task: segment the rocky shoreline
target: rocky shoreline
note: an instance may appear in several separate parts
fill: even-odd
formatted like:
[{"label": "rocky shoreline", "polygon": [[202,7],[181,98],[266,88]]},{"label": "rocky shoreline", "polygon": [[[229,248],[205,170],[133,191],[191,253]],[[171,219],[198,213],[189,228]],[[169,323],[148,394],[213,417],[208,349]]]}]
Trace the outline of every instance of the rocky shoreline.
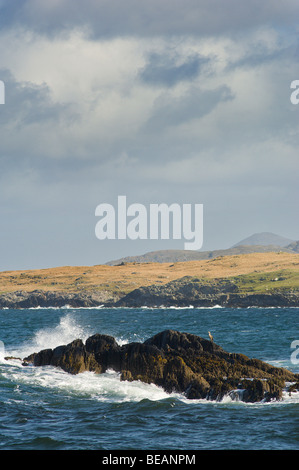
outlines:
[{"label": "rocky shoreline", "polygon": [[186,276],[186,277],[173,281],[161,286],[153,285],[136,289],[131,292],[117,302],[117,306],[136,307],[146,306],[149,307],[156,307],[161,306],[168,307],[172,306],[181,307],[212,307],[217,305],[230,308],[247,307],[299,307],[299,292],[286,292],[278,291],[266,293],[266,292],[261,293],[249,292],[245,293],[238,291],[238,286],[232,281],[228,279],[223,279],[211,282],[195,280]]},{"label": "rocky shoreline", "polygon": [[127,381],[139,380],[146,383],[151,383],[161,387],[168,393],[175,392],[182,393],[189,399],[204,399],[221,401],[225,395],[229,395],[234,399],[249,402],[280,400],[284,389],[288,387],[289,392],[299,389],[299,374],[294,374],[286,369],[276,367],[257,359],[252,359],[242,354],[232,353],[227,352],[214,342],[189,333],[183,333],[172,330],[165,330],[141,343],[134,342],[120,346],[112,336],[96,334],[88,338],[84,344],[81,339],[77,339],[67,345],[62,345],[52,349],[47,349],[34,353],[23,359],[23,366],[52,366],[59,367],[68,373],[75,374],[90,371],[100,374],[110,369],[120,373],[120,380]]},{"label": "rocky shoreline", "polygon": [[8,308],[11,309],[42,308],[61,308],[67,306],[75,308],[90,307],[97,307],[102,305],[111,304],[112,301],[110,297],[102,293],[69,293],[37,290],[31,291],[33,292],[17,291],[0,295],[0,309]]},{"label": "rocky shoreline", "polygon": [[8,308],[12,309],[48,307],[61,308],[67,306],[74,308],[93,307],[103,306],[108,307],[128,307],[132,308],[149,307],[201,307],[209,307],[218,306],[232,308],[263,307],[299,307],[299,294],[297,290],[293,291],[253,292],[239,292],[235,284],[227,280],[222,280],[213,284],[199,283],[187,278],[182,278],[163,285],[152,285],[135,289],[124,296],[118,296],[105,291],[81,292],[73,292],[69,293],[52,291],[36,290],[30,292],[20,291],[5,293],[0,296],[0,309]]}]

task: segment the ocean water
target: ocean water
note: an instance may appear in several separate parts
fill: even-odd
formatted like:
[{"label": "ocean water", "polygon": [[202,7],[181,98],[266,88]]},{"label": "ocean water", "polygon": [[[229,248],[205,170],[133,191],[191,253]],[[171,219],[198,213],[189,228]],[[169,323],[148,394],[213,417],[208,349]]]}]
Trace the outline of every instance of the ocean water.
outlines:
[{"label": "ocean water", "polygon": [[299,393],[284,393],[283,400],[277,402],[248,404],[226,397],[220,402],[201,400],[187,400],[182,394],[166,394],[161,388],[139,382],[120,382],[118,374],[112,371],[99,375],[89,372],[73,376],[59,369],[51,367],[23,367],[18,359],[4,360],[4,356],[24,357],[30,353],[68,343],[77,338],[84,340],[96,333],[113,335],[120,344],[133,341],[142,341],[167,328],[191,333],[208,338],[208,330],[213,334],[215,342],[229,352],[238,352],[299,373],[298,358],[291,347],[293,340],[299,340],[299,309],[265,309],[259,308],[231,309],[217,308],[117,309],[95,308],[87,309],[42,309],[0,310],[0,450],[160,450],[299,450]]}]

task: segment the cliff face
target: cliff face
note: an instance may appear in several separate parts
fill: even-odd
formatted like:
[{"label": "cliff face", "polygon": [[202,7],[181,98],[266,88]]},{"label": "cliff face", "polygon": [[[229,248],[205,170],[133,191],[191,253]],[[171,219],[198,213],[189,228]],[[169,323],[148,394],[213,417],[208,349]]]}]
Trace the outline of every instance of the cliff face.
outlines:
[{"label": "cliff face", "polygon": [[299,375],[296,375],[285,369],[277,368],[257,359],[252,359],[242,354],[229,353],[213,342],[195,335],[171,330],[166,330],[150,338],[143,343],[132,343],[120,346],[113,337],[97,334],[90,337],[85,343],[78,339],[67,345],[63,345],[53,349],[47,349],[31,355],[24,359],[23,365],[44,366],[49,365],[59,367],[72,374],[88,371],[103,373],[108,369],[112,369],[120,373],[121,380],[138,380],[163,387],[165,391],[183,393],[188,399],[201,399],[220,400],[227,394],[239,397],[242,401],[253,402],[264,400],[269,401],[275,399],[280,399],[286,381],[294,383],[293,390],[298,388]]}]

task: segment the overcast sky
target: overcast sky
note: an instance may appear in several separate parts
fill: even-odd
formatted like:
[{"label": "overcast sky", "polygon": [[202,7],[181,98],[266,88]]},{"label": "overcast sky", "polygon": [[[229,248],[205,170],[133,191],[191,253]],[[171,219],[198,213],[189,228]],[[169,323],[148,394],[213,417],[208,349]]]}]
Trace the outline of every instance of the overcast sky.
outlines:
[{"label": "overcast sky", "polygon": [[290,103],[291,82],[299,78],[299,0],[123,0],[0,0],[0,79],[5,83],[5,104],[0,106],[0,167],[1,245],[0,270],[42,268],[66,265],[95,265],[122,257],[160,249],[183,249],[185,240],[98,240],[95,235],[95,208],[102,203],[110,203],[117,209],[117,195],[126,195],[128,204],[139,203],[148,207],[152,203],[204,204],[204,240],[202,250],[227,248],[254,233],[268,231],[293,239],[299,240],[298,193],[299,105]]}]

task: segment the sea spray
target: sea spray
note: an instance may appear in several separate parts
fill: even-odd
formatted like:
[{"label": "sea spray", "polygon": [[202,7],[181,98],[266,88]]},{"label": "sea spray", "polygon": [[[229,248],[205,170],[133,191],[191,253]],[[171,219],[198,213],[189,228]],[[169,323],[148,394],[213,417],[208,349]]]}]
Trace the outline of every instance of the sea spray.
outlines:
[{"label": "sea spray", "polygon": [[35,336],[34,340],[36,347],[47,348],[54,348],[62,344],[66,344],[72,341],[77,338],[79,338],[83,340],[87,339],[89,333],[78,323],[71,313],[69,313],[61,318],[59,324],[53,328],[43,329],[37,332]]},{"label": "sea spray", "polygon": [[31,340],[19,346],[17,350],[13,351],[13,355],[24,357],[34,351],[38,351],[44,349],[53,349],[60,345],[69,343],[75,339],[79,338],[85,341],[90,334],[89,328],[83,328],[76,319],[71,312],[70,312],[60,318],[59,323],[53,327],[42,328],[35,332]]},{"label": "sea spray", "polygon": [[[89,372],[73,376],[57,368],[22,366],[20,359],[0,362],[0,449],[64,449],[68,450],[151,449],[262,449],[298,450],[298,426],[295,417],[298,413],[299,392],[284,392],[281,401],[246,403],[226,397],[223,401],[199,400],[189,400],[181,395],[167,394],[157,387],[139,382],[120,382],[118,374],[112,371],[99,375]],[[216,342],[231,351],[242,351],[247,355],[263,359],[274,365],[283,366],[298,373],[298,366],[290,361],[290,337],[299,338],[298,309],[172,309],[104,309],[47,309],[15,311],[11,310],[0,311],[0,323],[1,337],[5,345],[5,354],[23,357],[34,350],[69,342],[80,336],[84,339],[94,333],[108,334],[125,342],[142,341],[165,328],[172,328],[205,336],[210,329]]]},{"label": "sea spray", "polygon": [[4,342],[0,340],[0,361],[1,363],[4,359],[5,355],[5,349]]}]

